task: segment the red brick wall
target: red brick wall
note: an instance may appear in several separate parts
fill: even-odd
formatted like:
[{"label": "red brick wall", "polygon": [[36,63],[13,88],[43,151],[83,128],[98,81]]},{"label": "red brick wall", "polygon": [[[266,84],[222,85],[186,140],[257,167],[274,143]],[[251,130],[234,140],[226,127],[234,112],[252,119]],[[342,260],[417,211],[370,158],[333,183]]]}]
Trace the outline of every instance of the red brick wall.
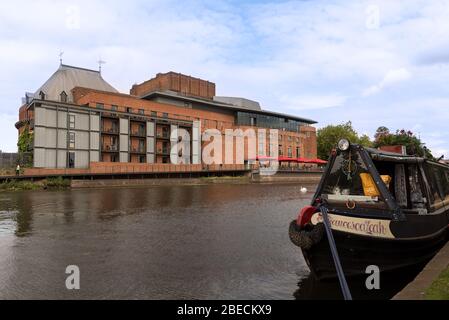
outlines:
[{"label": "red brick wall", "polygon": [[134,85],[133,86],[130,91],[130,95],[140,96],[153,91],[162,91],[169,90],[178,92],[184,95],[197,97],[211,99],[215,96],[215,84],[211,82],[182,74],[173,72],[166,73],[158,73],[155,78],[151,79],[140,84]]}]

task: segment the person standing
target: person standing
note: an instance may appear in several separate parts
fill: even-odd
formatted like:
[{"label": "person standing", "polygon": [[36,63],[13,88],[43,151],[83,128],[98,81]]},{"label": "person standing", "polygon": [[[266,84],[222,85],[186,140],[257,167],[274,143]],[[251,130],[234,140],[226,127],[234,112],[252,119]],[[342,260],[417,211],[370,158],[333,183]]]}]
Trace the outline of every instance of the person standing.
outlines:
[{"label": "person standing", "polygon": [[16,168],[16,175],[17,177],[20,173],[20,165],[18,164]]}]

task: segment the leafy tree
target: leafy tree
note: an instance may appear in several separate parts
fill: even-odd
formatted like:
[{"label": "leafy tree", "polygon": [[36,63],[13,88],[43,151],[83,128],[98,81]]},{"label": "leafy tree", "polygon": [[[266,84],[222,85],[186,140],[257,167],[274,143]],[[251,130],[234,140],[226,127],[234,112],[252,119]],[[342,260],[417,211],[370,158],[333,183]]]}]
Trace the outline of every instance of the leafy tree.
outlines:
[{"label": "leafy tree", "polygon": [[[404,145],[406,148],[407,154],[413,155],[422,156],[432,159],[434,158],[429,149],[425,147],[421,140],[417,137],[416,137],[412,131],[403,129],[401,130],[397,130],[395,134],[391,133],[386,127],[380,127],[376,132],[374,144],[374,147],[378,147],[392,145]],[[383,134],[377,134],[382,130]],[[387,129],[386,130],[381,129],[383,128]]]},{"label": "leafy tree", "polygon": [[388,128],[384,126],[379,127],[376,131],[376,132],[374,136],[375,140],[376,140],[383,136],[391,134],[390,133],[390,132]]},{"label": "leafy tree", "polygon": [[26,126],[23,132],[19,135],[18,142],[17,144],[19,153],[23,153],[28,152],[32,150],[33,140],[33,133],[31,132],[30,131],[28,126]]},{"label": "leafy tree", "polygon": [[317,148],[319,158],[328,160],[331,150],[335,147],[339,140],[343,138],[348,139],[352,143],[356,143],[368,147],[372,146],[372,143],[369,137],[366,135],[359,136],[355,130],[353,129],[351,121],[337,125],[329,125],[317,130]]},{"label": "leafy tree", "polygon": [[26,126],[23,131],[19,136],[17,145],[18,147],[19,157],[19,161],[22,166],[31,166],[33,161],[31,152],[33,147],[33,142],[34,136],[32,131],[30,131],[28,126]]}]

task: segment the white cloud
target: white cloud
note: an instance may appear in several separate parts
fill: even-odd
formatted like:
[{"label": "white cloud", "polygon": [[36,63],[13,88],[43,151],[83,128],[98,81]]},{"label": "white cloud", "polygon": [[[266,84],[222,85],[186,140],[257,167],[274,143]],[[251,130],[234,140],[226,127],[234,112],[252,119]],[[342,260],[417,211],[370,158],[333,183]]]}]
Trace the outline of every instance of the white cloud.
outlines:
[{"label": "white cloud", "polygon": [[367,96],[379,93],[379,92],[385,88],[392,86],[397,83],[407,80],[411,78],[411,74],[408,70],[404,68],[400,68],[400,69],[389,70],[385,75],[383,79],[377,84],[369,87],[363,91],[363,96]]},{"label": "white cloud", "polygon": [[[374,3],[379,9],[379,28],[366,28],[367,10],[372,1],[344,1],[339,2],[317,1],[218,1],[176,0],[128,1],[71,0],[68,4],[48,0],[32,1],[0,1],[0,114],[16,115],[23,92],[36,90],[57,68],[59,50],[64,50],[64,63],[94,68],[100,54],[107,63],[103,69],[103,77],[122,92],[127,92],[133,83],[152,78],[157,72],[178,71],[216,82],[218,95],[242,96],[259,101],[264,108],[319,120],[318,126],[352,120],[358,132],[374,132],[379,125],[385,124],[392,128],[412,128],[418,124],[423,138],[431,137],[425,134],[435,130],[449,137],[444,121],[449,115],[449,86],[449,67],[444,50],[448,51],[449,27],[449,4],[443,0],[428,1],[418,0],[378,0]],[[0,137],[0,149],[15,150],[17,135],[14,126],[17,116],[3,117],[1,125],[5,128]],[[78,5],[80,13],[79,29],[67,28],[67,5]],[[449,142],[437,142],[428,146],[449,150]],[[394,86],[400,86],[401,90],[385,90]]]}]

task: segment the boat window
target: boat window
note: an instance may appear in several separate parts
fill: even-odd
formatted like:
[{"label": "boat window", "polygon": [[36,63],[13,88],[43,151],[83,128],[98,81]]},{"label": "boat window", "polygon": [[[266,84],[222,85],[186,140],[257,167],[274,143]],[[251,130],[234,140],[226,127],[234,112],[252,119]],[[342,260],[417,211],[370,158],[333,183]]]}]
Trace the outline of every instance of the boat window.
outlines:
[{"label": "boat window", "polygon": [[[435,181],[431,182],[434,184],[436,189],[437,189],[440,199],[445,200],[449,200],[449,188],[448,169],[445,168],[441,166],[428,164],[428,171],[430,171],[427,175],[432,177],[428,179],[431,179]],[[431,183],[429,180],[429,184]]]},{"label": "boat window", "polygon": [[409,208],[408,190],[407,179],[406,165],[403,163],[392,162],[386,161],[373,161],[378,172],[381,177],[387,176],[391,178],[391,182],[387,186],[389,192],[393,195],[398,206],[402,208]]},{"label": "boat window", "polygon": [[[346,202],[358,202],[375,203],[383,201],[379,191],[366,165],[363,161],[358,151],[352,150],[353,151],[341,152],[337,155],[331,168],[323,184],[322,193],[322,197],[329,201]],[[387,185],[391,182],[391,176],[385,175],[382,178]]]},{"label": "boat window", "polygon": [[444,198],[444,193],[443,188],[441,182],[441,177],[439,177],[439,173],[437,167],[428,163],[425,163],[424,168],[429,188],[430,199],[429,199],[431,206],[436,207],[440,207]]},{"label": "boat window", "polygon": [[407,168],[408,174],[408,183],[410,190],[410,200],[411,204],[410,205],[411,209],[426,209],[426,200],[423,194],[423,189],[421,188],[422,182],[420,178],[418,166],[413,164],[409,164]]}]

